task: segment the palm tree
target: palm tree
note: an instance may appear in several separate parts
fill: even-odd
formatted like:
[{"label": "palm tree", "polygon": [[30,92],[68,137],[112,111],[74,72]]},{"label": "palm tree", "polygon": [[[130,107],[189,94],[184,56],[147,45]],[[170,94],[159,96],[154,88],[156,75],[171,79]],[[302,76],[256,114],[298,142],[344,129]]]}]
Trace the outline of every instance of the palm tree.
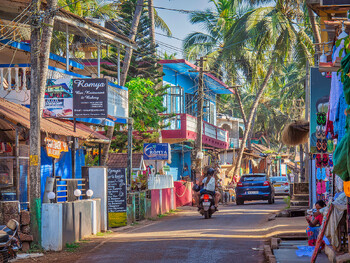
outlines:
[{"label": "palm tree", "polygon": [[301,63],[305,63],[307,59],[311,63],[311,58],[314,51],[311,40],[305,32],[303,27],[296,22],[300,17],[300,8],[296,8],[296,1],[290,0],[276,0],[274,6],[260,7],[250,11],[236,21],[227,34],[223,51],[223,57],[231,57],[246,51],[247,46],[252,48],[257,62],[267,65],[264,73],[264,78],[258,90],[249,115],[241,146],[233,174],[237,175],[242,159],[245,146],[253,121],[256,110],[272,75],[277,66],[285,65],[291,60],[295,60]]}]

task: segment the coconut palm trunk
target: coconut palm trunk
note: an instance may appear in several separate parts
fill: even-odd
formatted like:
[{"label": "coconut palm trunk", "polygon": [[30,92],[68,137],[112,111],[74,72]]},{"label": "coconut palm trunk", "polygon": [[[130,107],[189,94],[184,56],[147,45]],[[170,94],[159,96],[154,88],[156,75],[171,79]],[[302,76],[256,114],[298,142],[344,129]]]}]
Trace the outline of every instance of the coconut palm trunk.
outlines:
[{"label": "coconut palm trunk", "polygon": [[241,165],[242,160],[245,147],[248,137],[253,121],[254,115],[255,117],[255,112],[259,104],[259,102],[266,88],[273,71],[273,62],[270,63],[267,73],[261,86],[258,92],[254,102],[251,109],[247,122],[247,126],[244,132],[244,133],[241,146],[238,155],[233,173],[233,176],[237,177],[238,175],[238,171]]},{"label": "coconut palm trunk", "polygon": [[[130,30],[129,38],[133,41],[135,40],[140,19],[142,12],[144,0],[138,0],[136,6],[135,12],[133,20],[131,27],[131,32]],[[128,72],[133,52],[132,48],[127,47],[124,59],[123,64],[121,75],[121,79],[119,80],[118,80],[120,85],[123,86],[125,85],[126,79]]]},{"label": "coconut palm trunk", "polygon": [[[131,31],[129,35],[129,38],[133,41],[135,40],[140,19],[143,7],[143,4],[144,0],[138,0],[137,3],[133,20],[131,28]],[[127,46],[123,64],[121,75],[121,79],[119,81],[118,79],[119,85],[124,86],[126,82],[126,79],[130,65],[131,60],[133,52],[133,49]],[[101,160],[101,164],[102,166],[106,165],[108,154],[110,147],[110,143],[104,145]],[[114,130],[114,125],[108,127],[106,137],[111,141],[113,136]]]}]

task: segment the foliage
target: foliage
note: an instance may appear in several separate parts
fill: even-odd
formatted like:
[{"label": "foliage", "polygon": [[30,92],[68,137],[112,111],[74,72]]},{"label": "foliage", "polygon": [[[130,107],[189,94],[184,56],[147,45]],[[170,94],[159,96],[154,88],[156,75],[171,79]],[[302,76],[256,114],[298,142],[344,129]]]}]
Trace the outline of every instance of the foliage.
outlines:
[{"label": "foliage", "polygon": [[65,250],[68,252],[76,252],[76,251],[80,246],[80,244],[76,242],[72,243],[66,243]]},{"label": "foliage", "polygon": [[[139,78],[135,78],[125,84],[129,91],[129,117],[133,118],[134,124],[134,130],[136,130],[136,134],[134,136],[133,146],[135,151],[141,151],[144,142],[154,142],[159,135],[157,131],[165,127],[163,123],[166,117],[161,115],[166,109],[163,105],[163,98],[166,92],[167,87],[155,87],[154,83],[148,79]],[[116,126],[115,134],[115,138],[112,142],[111,147],[112,150],[117,150],[121,152],[126,149],[127,135],[127,130],[121,130],[122,126]]]}]

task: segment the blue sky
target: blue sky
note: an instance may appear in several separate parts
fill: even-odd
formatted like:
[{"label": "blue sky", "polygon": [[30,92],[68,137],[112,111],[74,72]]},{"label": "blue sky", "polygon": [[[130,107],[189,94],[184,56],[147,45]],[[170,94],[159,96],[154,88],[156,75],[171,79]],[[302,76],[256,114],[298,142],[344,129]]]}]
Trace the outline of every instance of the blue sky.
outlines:
[{"label": "blue sky", "polygon": [[[192,25],[189,21],[189,15],[179,12],[167,10],[156,9],[159,15],[165,21],[172,32],[174,37],[181,39],[184,39],[189,33],[197,31],[204,31],[197,25]],[[164,7],[173,9],[194,10],[204,10],[213,6],[208,0],[154,0],[154,7]],[[158,33],[165,34],[157,29],[156,32],[156,40],[158,41],[159,49],[162,52],[166,51],[167,54],[177,53],[176,58],[182,58],[182,42],[179,40],[173,38],[169,38],[161,35]]]}]

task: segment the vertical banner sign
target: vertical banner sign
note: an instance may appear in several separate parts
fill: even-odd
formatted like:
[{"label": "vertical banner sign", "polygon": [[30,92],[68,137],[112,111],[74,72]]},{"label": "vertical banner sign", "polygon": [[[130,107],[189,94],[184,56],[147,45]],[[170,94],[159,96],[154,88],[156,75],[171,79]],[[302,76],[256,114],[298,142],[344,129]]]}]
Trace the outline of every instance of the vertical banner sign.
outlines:
[{"label": "vertical banner sign", "polygon": [[107,118],[108,100],[108,88],[107,79],[73,79],[73,116],[81,118]]},{"label": "vertical banner sign", "polygon": [[126,168],[108,168],[108,191],[107,195],[108,217],[109,227],[116,227],[126,225],[127,223],[126,211],[127,207],[127,195],[126,172]]}]

